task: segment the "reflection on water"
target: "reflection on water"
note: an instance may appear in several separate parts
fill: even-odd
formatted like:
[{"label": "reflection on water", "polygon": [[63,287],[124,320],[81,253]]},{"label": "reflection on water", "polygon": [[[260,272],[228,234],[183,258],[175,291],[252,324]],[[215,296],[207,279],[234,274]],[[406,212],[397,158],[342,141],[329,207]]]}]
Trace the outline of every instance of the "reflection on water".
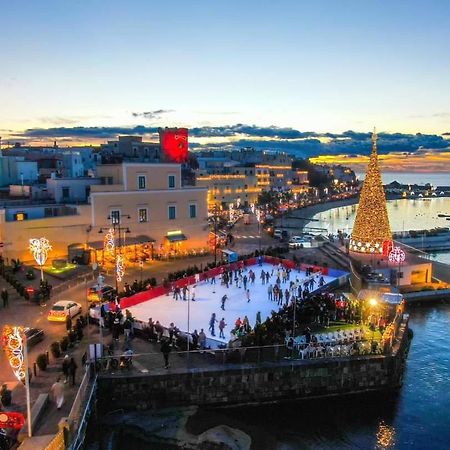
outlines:
[{"label": "reflection on water", "polygon": [[[443,218],[438,217],[438,214],[450,214],[450,198],[435,198],[431,199],[417,199],[413,200],[405,199],[387,201],[387,208],[392,231],[402,231],[426,229],[430,229],[436,227],[450,227],[450,222]],[[350,233],[355,219],[357,209],[357,205],[352,205],[332,209],[316,214],[312,219],[318,219],[318,222],[312,222],[311,225],[325,228],[331,233],[336,233],[338,229]]]},{"label": "reflection on water", "polygon": [[254,449],[316,449],[320,450],[361,449],[431,449],[442,450],[450,448],[450,429],[449,425],[450,409],[450,305],[416,307],[411,310],[410,326],[414,332],[403,386],[398,394],[361,396],[350,398],[335,398],[278,405],[232,408],[223,410],[203,410],[194,421],[197,433],[217,424],[226,424],[241,429],[252,436]]}]

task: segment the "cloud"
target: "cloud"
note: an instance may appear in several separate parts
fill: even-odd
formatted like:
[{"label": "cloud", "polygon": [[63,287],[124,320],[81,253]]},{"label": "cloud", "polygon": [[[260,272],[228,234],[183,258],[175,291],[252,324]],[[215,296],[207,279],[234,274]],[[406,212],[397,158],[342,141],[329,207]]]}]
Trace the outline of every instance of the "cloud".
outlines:
[{"label": "cloud", "polygon": [[[297,156],[307,156],[323,154],[370,154],[372,143],[372,132],[357,132],[350,130],[340,133],[319,133],[311,131],[301,131],[288,127],[269,126],[265,127],[254,125],[236,124],[234,125],[194,127],[189,129],[189,135],[192,143],[190,148],[205,149],[240,147],[250,146],[259,149],[285,151]],[[138,125],[133,127],[118,126],[112,127],[66,127],[36,128],[28,129],[15,135],[15,138],[29,140],[71,138],[75,141],[102,140],[114,138],[120,135],[139,135],[155,137],[159,127],[153,126]],[[415,153],[428,149],[448,149],[450,140],[443,138],[450,135],[446,132],[442,135],[391,133],[379,132],[378,137],[378,149],[380,154],[395,152]]]},{"label": "cloud", "polygon": [[140,117],[151,120],[155,120],[161,118],[162,115],[174,112],[174,110],[164,109],[157,109],[159,110],[140,112],[132,112],[132,116],[138,118],[136,117]]},{"label": "cloud", "polygon": [[442,118],[447,119],[445,118],[450,118],[450,112],[436,112],[438,113],[429,114],[415,115],[411,115],[407,117],[416,119],[421,118]]},{"label": "cloud", "polygon": [[85,127],[81,126],[77,127],[66,127],[38,128],[28,129],[21,133],[16,135],[16,137],[29,138],[76,138],[97,138],[104,139],[113,138],[119,135],[143,135],[157,133],[159,127],[149,127],[140,125],[133,127]]}]

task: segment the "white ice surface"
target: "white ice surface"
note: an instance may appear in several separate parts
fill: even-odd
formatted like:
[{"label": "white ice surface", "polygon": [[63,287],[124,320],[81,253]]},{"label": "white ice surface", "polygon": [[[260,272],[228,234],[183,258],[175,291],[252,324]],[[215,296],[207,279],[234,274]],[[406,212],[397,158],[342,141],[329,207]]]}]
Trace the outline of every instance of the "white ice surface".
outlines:
[{"label": "white ice surface", "polygon": [[[211,314],[215,311],[218,322],[224,317],[227,325],[224,331],[225,339],[219,339],[218,323],[216,323],[214,340],[226,342],[230,339],[230,332],[234,327],[235,321],[239,316],[242,320],[246,314],[251,326],[255,325],[257,311],[261,311],[261,318],[263,322],[271,315],[271,311],[279,308],[275,302],[268,300],[267,284],[262,285],[260,277],[261,270],[265,271],[274,269],[274,274],[268,283],[275,285],[277,267],[265,262],[261,267],[257,265],[248,267],[246,275],[251,268],[256,274],[255,285],[249,284],[251,302],[247,302],[244,287],[238,288],[234,284],[227,289],[225,285],[221,285],[220,277],[216,277],[216,285],[203,282],[196,284],[195,293],[195,302],[180,300],[176,301],[172,298],[172,294],[160,296],[132,307],[128,308],[136,319],[147,322],[150,317],[154,321],[159,320],[162,325],[168,327],[172,321],[181,331],[188,331],[188,303],[190,311],[190,323],[189,328],[191,332],[195,329],[199,332],[202,327],[208,338],[213,338],[208,330]],[[305,272],[292,270],[290,276],[290,281],[294,281],[298,278],[301,282],[306,280]],[[225,293],[228,297],[225,306],[225,311],[221,311],[221,298]],[[324,276],[325,284],[329,283],[336,278]],[[289,281],[281,285],[284,291],[289,285]],[[319,275],[317,275],[315,287],[317,290]]]}]

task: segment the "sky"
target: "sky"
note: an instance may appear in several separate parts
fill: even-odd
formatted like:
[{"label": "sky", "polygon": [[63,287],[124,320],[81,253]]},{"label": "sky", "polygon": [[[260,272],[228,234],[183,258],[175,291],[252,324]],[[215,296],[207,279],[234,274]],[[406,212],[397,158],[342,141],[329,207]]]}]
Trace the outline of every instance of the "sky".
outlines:
[{"label": "sky", "polygon": [[[326,133],[340,134],[348,130],[368,133],[375,124],[381,132],[440,136],[450,132],[450,1],[342,0],[282,0],[172,1],[130,0],[14,1],[0,0],[1,21],[0,34],[0,135],[4,140],[52,141],[98,143],[115,134],[98,132],[104,128],[132,130],[136,127],[181,126],[210,130],[215,127],[222,129],[240,124],[257,127],[319,133],[322,144],[328,139]],[[231,136],[213,135],[193,136],[192,143],[254,142],[272,137],[235,133]]]}]

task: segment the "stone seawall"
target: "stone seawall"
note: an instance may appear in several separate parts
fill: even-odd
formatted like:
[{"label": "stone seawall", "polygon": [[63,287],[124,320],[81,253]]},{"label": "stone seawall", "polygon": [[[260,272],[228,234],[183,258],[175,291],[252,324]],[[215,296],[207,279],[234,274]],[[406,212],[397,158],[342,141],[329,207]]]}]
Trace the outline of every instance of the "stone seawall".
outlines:
[{"label": "stone seawall", "polygon": [[402,384],[404,368],[410,340],[407,324],[402,324],[399,339],[394,346],[392,355],[368,356],[298,361],[285,361],[278,363],[267,363],[256,365],[228,365],[207,369],[175,370],[156,375],[102,376],[98,379],[98,389],[97,393],[98,407],[101,413],[119,409],[130,410],[144,410],[167,407],[193,405],[220,405],[257,403],[361,393],[382,390],[391,390],[399,388]]}]

